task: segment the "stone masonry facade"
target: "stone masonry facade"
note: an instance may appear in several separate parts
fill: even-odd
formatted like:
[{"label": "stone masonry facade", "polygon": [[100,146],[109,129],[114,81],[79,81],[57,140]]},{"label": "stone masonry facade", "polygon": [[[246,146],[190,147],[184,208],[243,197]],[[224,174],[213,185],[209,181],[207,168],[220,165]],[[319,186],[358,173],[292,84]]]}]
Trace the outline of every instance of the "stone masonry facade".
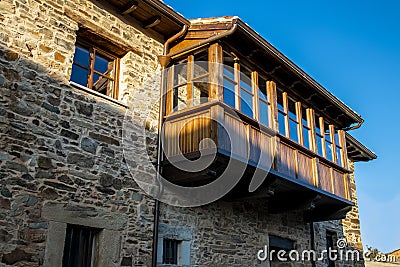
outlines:
[{"label": "stone masonry facade", "polygon": [[[62,249],[66,224],[77,224],[103,229],[100,238],[105,245],[98,248],[103,255],[98,266],[151,266],[153,238],[154,200],[144,194],[134,181],[125,161],[122,148],[122,131],[125,114],[131,98],[138,92],[145,97],[141,106],[135,107],[133,115],[136,120],[145,122],[149,131],[148,148],[154,160],[156,151],[157,109],[153,107],[159,97],[159,88],[141,92],[143,82],[161,69],[156,56],[162,54],[163,44],[100,5],[90,1],[74,0],[0,0],[0,234],[0,266],[61,266]],[[219,201],[199,208],[179,208],[161,204],[160,225],[160,238],[176,238],[188,242],[190,258],[189,266],[269,266],[268,262],[262,263],[257,260],[256,252],[268,244],[270,235],[295,240],[295,249],[302,251],[311,247],[310,226],[296,211],[278,215],[268,213],[266,200],[235,202]],[[121,61],[119,101],[114,101],[73,86],[69,83],[78,31],[80,27],[91,29],[104,38],[126,49]],[[316,250],[326,248],[326,229],[335,231],[338,238],[346,237],[349,243],[358,249],[362,249],[359,226],[358,210],[356,205],[343,221],[314,223]],[[155,175],[139,165],[134,170],[135,175]],[[354,175],[351,175],[352,200],[356,202]],[[281,266],[313,266],[310,261]],[[337,263],[337,266],[364,266],[360,263]],[[147,118],[142,111],[152,109],[154,116]],[[318,261],[317,266],[327,266]]]}]

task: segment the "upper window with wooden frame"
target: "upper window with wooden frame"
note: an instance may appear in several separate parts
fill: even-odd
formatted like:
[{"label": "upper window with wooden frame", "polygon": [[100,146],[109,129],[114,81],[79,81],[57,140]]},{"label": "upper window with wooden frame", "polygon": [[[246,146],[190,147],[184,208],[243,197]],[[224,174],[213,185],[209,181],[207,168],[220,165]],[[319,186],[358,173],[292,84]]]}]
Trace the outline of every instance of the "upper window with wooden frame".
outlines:
[{"label": "upper window with wooden frame", "polygon": [[78,39],[75,50],[70,81],[112,98],[117,99],[118,93],[119,57],[100,48],[88,40],[81,40],[78,35]]},{"label": "upper window with wooden frame", "polygon": [[240,64],[240,59],[233,54],[235,53],[229,53],[224,50],[223,62],[224,66],[223,73],[223,96],[224,102],[230,106],[235,108],[240,111],[244,114],[251,118],[255,118],[254,107],[255,103],[254,96],[255,95],[254,88],[254,83],[252,77],[252,71],[248,68],[242,64]]},{"label": "upper window with wooden frame", "polygon": [[173,106],[174,111],[185,109],[185,108],[198,105],[208,101],[209,93],[209,74],[208,55],[207,50],[201,50],[195,52],[176,62],[173,66],[169,68],[169,79],[170,83],[169,86],[172,92]]}]

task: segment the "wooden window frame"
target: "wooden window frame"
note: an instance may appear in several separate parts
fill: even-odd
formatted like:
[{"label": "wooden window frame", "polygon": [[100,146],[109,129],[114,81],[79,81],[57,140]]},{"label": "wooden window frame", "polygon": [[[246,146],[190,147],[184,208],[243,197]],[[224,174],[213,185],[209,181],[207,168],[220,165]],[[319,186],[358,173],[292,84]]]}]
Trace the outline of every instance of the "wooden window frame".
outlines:
[{"label": "wooden window frame", "polygon": [[[168,68],[167,89],[167,101],[166,116],[173,111],[173,109],[177,107],[175,104],[175,92],[179,87],[186,86],[186,96],[185,103],[187,108],[194,106],[194,84],[197,82],[202,82],[198,80],[207,78],[210,79],[210,69],[208,65],[207,73],[195,76],[195,56],[203,52],[206,52],[206,56],[208,56],[208,49],[200,49],[181,57],[177,60]],[[186,79],[184,82],[175,84],[175,66],[180,64],[186,64]],[[208,99],[210,99],[210,88],[208,88]]]},{"label": "wooden window frame", "polygon": [[[88,71],[87,81],[85,87],[92,90],[97,91],[93,89],[93,78],[95,74],[105,78],[113,82],[112,89],[107,89],[107,91],[104,95],[108,96],[117,100],[118,100],[119,88],[120,61],[120,57],[117,56],[102,49],[90,42],[85,40],[78,40],[75,46],[87,50],[89,53],[89,62],[88,67],[84,66],[77,62],[73,61],[73,65],[75,65]],[[104,74],[99,72],[94,69],[96,53],[101,54],[113,60],[114,64],[113,70],[114,74],[111,76],[104,75]]]}]

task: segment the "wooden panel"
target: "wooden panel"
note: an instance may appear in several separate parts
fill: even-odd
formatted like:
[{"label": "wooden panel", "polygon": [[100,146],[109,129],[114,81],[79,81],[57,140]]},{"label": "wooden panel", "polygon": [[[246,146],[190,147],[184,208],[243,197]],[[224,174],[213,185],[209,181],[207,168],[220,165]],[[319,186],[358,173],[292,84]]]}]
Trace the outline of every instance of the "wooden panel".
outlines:
[{"label": "wooden panel", "polygon": [[345,182],[345,178],[344,174],[338,171],[334,170],[333,171],[333,179],[335,194],[343,198],[347,198],[346,193]]},{"label": "wooden panel", "polygon": [[289,146],[281,142],[280,145],[280,151],[278,151],[279,155],[278,154],[279,160],[279,172],[280,172],[289,176],[296,179],[295,155],[295,150]]},{"label": "wooden panel", "polygon": [[249,160],[255,163],[259,164],[260,167],[269,168],[272,160],[273,153],[272,148],[272,144],[271,142],[275,140],[269,135],[255,128],[251,127],[250,126],[249,137],[250,151]]},{"label": "wooden panel", "polygon": [[313,159],[310,157],[306,155],[301,152],[298,152],[297,156],[298,162],[298,179],[311,185],[314,185],[313,180]]},{"label": "wooden panel", "polygon": [[319,163],[318,169],[319,177],[319,184],[320,188],[324,190],[332,193],[331,174],[331,172],[330,167],[322,163]]},{"label": "wooden panel", "polygon": [[205,112],[199,113],[189,117],[189,116],[165,122],[164,134],[165,138],[164,143],[164,153],[169,157],[180,155],[182,153],[184,154],[198,151],[201,149],[205,149],[210,148],[207,142],[203,142],[203,144],[200,148],[200,141],[206,138],[211,138],[211,123],[209,110]]},{"label": "wooden panel", "polygon": [[248,149],[247,134],[246,129],[249,125],[245,125],[240,119],[234,117],[227,113],[224,113],[224,121],[226,129],[224,129],[220,125],[218,132],[218,143],[220,148],[230,152],[234,155],[240,157],[247,158],[248,153]]}]

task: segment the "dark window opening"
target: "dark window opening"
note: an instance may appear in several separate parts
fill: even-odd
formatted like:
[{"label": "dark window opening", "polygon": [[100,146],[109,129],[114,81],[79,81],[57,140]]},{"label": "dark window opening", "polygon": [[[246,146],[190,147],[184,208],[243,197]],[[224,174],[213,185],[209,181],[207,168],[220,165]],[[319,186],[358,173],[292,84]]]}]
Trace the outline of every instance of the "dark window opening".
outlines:
[{"label": "dark window opening", "polygon": [[270,260],[271,264],[271,267],[277,266],[281,266],[282,262],[278,259],[277,255],[280,250],[285,251],[285,255],[279,255],[284,258],[288,258],[289,252],[294,249],[294,241],[284,238],[276,236],[271,235],[270,237],[269,235],[269,251],[272,257]]},{"label": "dark window opening", "polygon": [[169,239],[164,239],[163,242],[163,263],[166,264],[178,264],[178,248],[181,241]]},{"label": "dark window opening", "polygon": [[78,84],[108,96],[116,99],[118,96],[118,80],[119,58],[91,44],[84,41],[79,41],[76,45],[70,80]]},{"label": "dark window opening", "polygon": [[97,241],[96,243],[97,235],[100,230],[98,229],[75,225],[67,224],[66,234],[64,247],[63,262],[63,267],[90,267],[95,266],[96,255],[97,247]]},{"label": "dark window opening", "polygon": [[[327,231],[326,234],[326,247],[327,251],[335,249],[334,248],[334,239],[336,236],[337,235],[333,232]],[[328,267],[335,267],[335,263],[328,257]],[[329,256],[329,253],[328,254]]]}]

